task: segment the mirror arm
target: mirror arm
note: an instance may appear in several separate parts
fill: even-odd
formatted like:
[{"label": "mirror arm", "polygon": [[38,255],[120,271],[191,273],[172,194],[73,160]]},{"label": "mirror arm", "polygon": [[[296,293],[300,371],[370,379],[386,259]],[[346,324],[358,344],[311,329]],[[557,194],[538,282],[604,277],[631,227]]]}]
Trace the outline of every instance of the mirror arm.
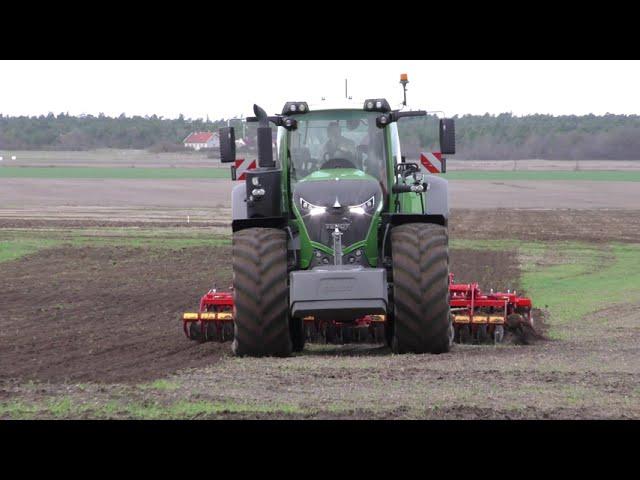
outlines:
[{"label": "mirror arm", "polygon": [[[279,122],[281,122],[281,116],[269,116],[268,115],[267,120],[279,126]],[[246,117],[245,119],[247,123],[255,122],[259,122],[259,121],[258,117]]]},{"label": "mirror arm", "polygon": [[[291,118],[286,116],[280,115],[272,116],[266,117],[268,121],[279,127],[281,126],[289,130],[295,130],[297,127],[297,122],[294,118],[289,125],[285,122]],[[256,117],[248,117],[245,119],[247,123],[255,122],[259,122],[259,119]]]},{"label": "mirror arm", "polygon": [[422,110],[412,111],[400,111],[396,110],[391,112],[390,113],[391,117],[391,121],[394,122],[401,118],[406,117],[411,117],[426,116],[427,112]]},{"label": "mirror arm", "polygon": [[427,112],[422,110],[401,112],[403,111],[394,110],[388,113],[383,114],[376,118],[376,125],[378,128],[382,128],[386,127],[389,123],[397,122],[400,118],[407,117],[413,117],[426,116]]}]

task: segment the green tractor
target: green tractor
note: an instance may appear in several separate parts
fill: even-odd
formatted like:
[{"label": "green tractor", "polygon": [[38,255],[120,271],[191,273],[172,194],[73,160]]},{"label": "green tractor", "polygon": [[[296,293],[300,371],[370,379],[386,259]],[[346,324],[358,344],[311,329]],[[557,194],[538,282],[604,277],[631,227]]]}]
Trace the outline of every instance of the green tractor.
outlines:
[{"label": "green tractor", "polygon": [[[401,154],[397,121],[403,117],[426,116],[426,111],[392,110],[385,99],[373,99],[345,108],[312,108],[305,102],[287,102],[280,115],[270,116],[256,104],[248,122],[257,122],[257,168],[242,172],[245,177],[232,191],[234,353],[239,356],[288,356],[305,348],[305,319],[322,324],[325,333],[337,325],[354,325],[366,317],[382,319],[383,339],[395,353],[441,353],[449,351],[453,338],[449,301],[448,190],[446,179],[427,173],[419,162],[408,162]],[[439,119],[440,154],[455,154],[455,136],[453,119]],[[220,128],[221,162],[236,161],[234,128]],[[277,127],[277,142],[274,136],[272,125]]]}]

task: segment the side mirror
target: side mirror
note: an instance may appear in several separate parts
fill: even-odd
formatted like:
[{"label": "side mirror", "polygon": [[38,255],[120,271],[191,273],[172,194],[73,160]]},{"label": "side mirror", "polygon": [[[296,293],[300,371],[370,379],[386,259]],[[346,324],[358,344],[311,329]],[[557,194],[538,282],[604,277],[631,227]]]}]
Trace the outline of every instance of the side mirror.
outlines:
[{"label": "side mirror", "polygon": [[440,150],[442,154],[447,155],[451,155],[455,154],[455,124],[453,119],[440,119],[439,124],[439,134]]},{"label": "side mirror", "polygon": [[222,163],[231,163],[235,161],[236,155],[235,133],[233,127],[224,127],[219,129],[220,151],[220,158]]}]

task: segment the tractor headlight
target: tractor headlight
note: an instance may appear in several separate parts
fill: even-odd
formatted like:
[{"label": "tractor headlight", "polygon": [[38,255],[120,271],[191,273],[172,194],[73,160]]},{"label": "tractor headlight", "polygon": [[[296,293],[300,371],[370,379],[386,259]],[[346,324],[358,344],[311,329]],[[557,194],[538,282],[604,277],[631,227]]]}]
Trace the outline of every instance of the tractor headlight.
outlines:
[{"label": "tractor headlight", "polygon": [[325,213],[326,211],[326,207],[314,205],[308,202],[301,197],[300,200],[300,204],[301,210],[303,215],[308,214],[314,216]]},{"label": "tractor headlight", "polygon": [[375,204],[375,196],[373,196],[365,202],[358,205],[349,206],[350,213],[361,215],[371,212],[374,208]]}]

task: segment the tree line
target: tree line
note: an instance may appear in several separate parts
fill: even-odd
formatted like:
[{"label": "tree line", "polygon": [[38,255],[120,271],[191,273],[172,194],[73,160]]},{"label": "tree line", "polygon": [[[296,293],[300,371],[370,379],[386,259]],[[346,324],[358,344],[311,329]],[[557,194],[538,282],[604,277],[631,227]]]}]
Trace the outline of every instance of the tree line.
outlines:
[{"label": "tree line", "polygon": [[[507,113],[496,115],[470,115],[456,116],[457,149],[456,159],[558,159],[582,160],[595,159],[640,159],[640,115],[571,115],[557,116],[537,114],[517,117]],[[187,119],[182,115],[175,120],[156,116],[130,116],[108,117],[103,114],[74,116],[63,113],[50,115],[13,117],[0,115],[0,150],[84,150],[100,148],[147,149],[154,151],[174,151],[182,149],[182,141],[190,133],[196,131],[214,131],[227,124],[227,120]],[[437,149],[438,130],[436,117],[431,116],[414,121],[414,117],[400,120],[401,142],[405,152],[421,149]],[[240,137],[240,129],[235,133]]]},{"label": "tree line", "polygon": [[183,115],[176,119],[166,119],[157,115],[127,117],[124,113],[117,117],[109,117],[102,114],[97,116],[89,115],[73,116],[63,113],[56,115],[49,113],[48,115],[11,117],[0,115],[0,149],[9,150],[84,150],[100,148],[139,149],[172,149],[181,148],[183,139],[195,131],[214,131],[226,124],[226,120],[185,119]]},{"label": "tree line", "polygon": [[[496,115],[470,115],[456,116],[456,159],[497,160],[521,159],[586,160],[594,159],[633,160],[640,159],[640,115],[607,115],[597,116],[592,114],[579,116],[575,115],[556,116],[539,114],[518,117],[508,113]],[[437,119],[434,115],[421,119],[400,119],[399,129],[403,150],[437,149],[438,136]]]}]

